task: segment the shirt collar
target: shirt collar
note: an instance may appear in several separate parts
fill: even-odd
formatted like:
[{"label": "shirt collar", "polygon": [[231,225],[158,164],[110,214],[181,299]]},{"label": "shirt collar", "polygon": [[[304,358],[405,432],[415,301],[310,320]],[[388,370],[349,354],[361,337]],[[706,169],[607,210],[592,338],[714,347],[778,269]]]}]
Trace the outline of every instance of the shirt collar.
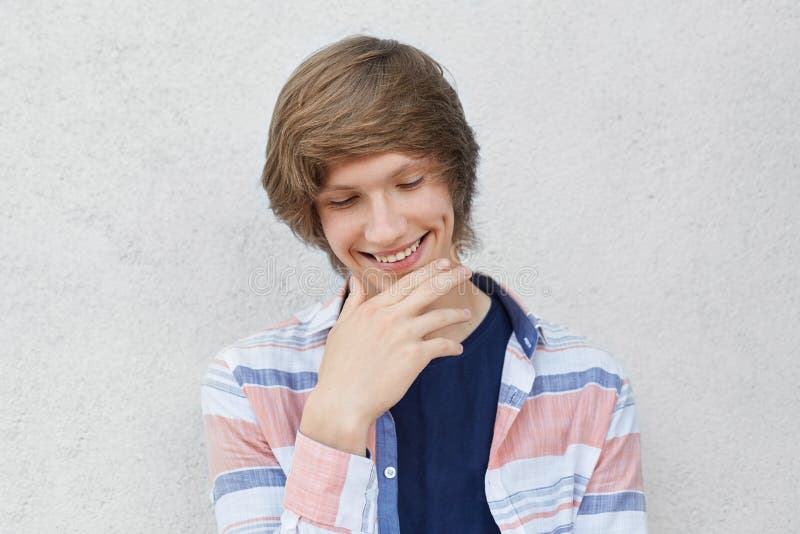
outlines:
[{"label": "shirt collar", "polygon": [[[546,342],[539,318],[528,310],[518,294],[489,276],[478,272],[473,272],[471,279],[472,283],[489,295],[496,293],[506,309],[511,319],[514,332],[527,357],[531,357],[540,338]],[[306,323],[311,335],[316,334],[328,329],[332,328],[338,318],[344,300],[348,291],[348,284],[349,278],[342,281],[338,289],[325,301],[317,304],[311,308],[295,315],[301,322]]]}]

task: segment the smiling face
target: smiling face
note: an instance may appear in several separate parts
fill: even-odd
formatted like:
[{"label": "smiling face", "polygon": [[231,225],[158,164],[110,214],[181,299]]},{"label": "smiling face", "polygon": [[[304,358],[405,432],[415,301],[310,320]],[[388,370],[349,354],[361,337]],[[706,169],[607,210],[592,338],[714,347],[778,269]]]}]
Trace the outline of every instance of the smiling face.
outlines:
[{"label": "smiling face", "polygon": [[446,179],[429,160],[398,152],[384,152],[331,166],[325,176],[315,204],[325,236],[333,253],[352,273],[363,281],[370,297],[382,291],[402,276],[429,263],[435,259],[446,257],[457,263],[452,245],[454,213]]}]

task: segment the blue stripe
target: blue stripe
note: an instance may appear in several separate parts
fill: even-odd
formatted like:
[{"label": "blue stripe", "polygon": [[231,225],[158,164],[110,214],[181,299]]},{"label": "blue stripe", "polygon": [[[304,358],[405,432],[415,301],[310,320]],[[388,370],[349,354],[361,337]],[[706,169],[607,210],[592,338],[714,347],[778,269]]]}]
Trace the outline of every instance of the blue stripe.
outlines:
[{"label": "blue stripe", "polygon": [[286,480],[286,476],[280,467],[264,468],[250,469],[232,472],[221,475],[215,480],[214,489],[214,501],[229,493],[259,487],[266,487],[285,486]]},{"label": "blue stripe", "polygon": [[635,403],[631,401],[621,406],[616,407],[614,411],[615,412],[622,410],[628,407],[636,405],[635,404]]},{"label": "blue stripe", "polygon": [[552,375],[540,375],[536,376],[530,396],[532,397],[545,393],[555,393],[578,390],[591,383],[595,383],[605,388],[616,389],[620,394],[623,381],[618,375],[610,373],[598,367],[594,367],[583,371]]},{"label": "blue stripe", "polygon": [[622,493],[599,495],[588,495],[584,496],[577,515],[585,515],[603,513],[627,511],[637,511],[646,512],[645,495],[639,492],[620,492]]},{"label": "blue stripe", "polygon": [[234,369],[233,373],[238,382],[243,386],[246,384],[262,386],[268,387],[273,386],[282,386],[297,391],[301,391],[311,389],[317,385],[317,373],[312,371],[294,372],[296,373],[271,369],[254,369],[242,366],[239,366]]},{"label": "blue stripe", "polygon": [[376,422],[376,462],[378,470],[378,531],[382,534],[400,534],[398,503],[398,495],[399,491],[398,476],[388,480],[384,474],[385,469],[390,466],[394,467],[398,466],[398,457],[396,427],[391,412],[387,410]]},{"label": "blue stripe", "polygon": [[240,388],[231,386],[228,384],[215,381],[209,379],[204,382],[202,386],[208,387],[243,398],[246,398]]}]

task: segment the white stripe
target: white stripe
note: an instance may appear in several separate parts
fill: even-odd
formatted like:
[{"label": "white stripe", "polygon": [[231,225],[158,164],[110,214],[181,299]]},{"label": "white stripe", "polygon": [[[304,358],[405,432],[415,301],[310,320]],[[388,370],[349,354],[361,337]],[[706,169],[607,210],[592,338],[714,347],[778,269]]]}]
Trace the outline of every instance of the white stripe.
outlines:
[{"label": "white stripe", "polygon": [[284,495],[284,487],[258,487],[229,493],[219,498],[214,508],[215,514],[220,531],[229,525],[257,517],[269,516],[274,517],[280,517],[283,512],[282,504]]},{"label": "white stripe", "polygon": [[611,374],[621,376],[621,371],[617,362],[606,352],[590,347],[581,347],[555,352],[548,352],[538,349],[533,356],[533,361],[539,376],[546,375],[553,375],[577,372],[592,368],[598,367]]},{"label": "white stripe", "polygon": [[211,386],[203,386],[201,397],[202,415],[215,415],[256,424],[258,423],[247,398],[240,397],[214,388]]},{"label": "white stripe", "polygon": [[291,470],[292,462],[295,448],[292,444],[291,446],[287,446],[275,448],[272,449],[272,452],[287,475],[287,478]]},{"label": "white stripe", "polygon": [[577,515],[575,527],[576,532],[582,532],[602,534],[647,534],[646,513],[639,511],[625,511],[596,514]]},{"label": "white stripe", "polygon": [[530,361],[525,357],[524,353],[518,347],[517,352],[522,355],[522,359],[510,352],[506,352],[501,381],[505,384],[512,386],[520,390],[526,395],[530,392],[535,376],[534,369]]},{"label": "white stripe", "polygon": [[[223,364],[213,361],[209,363],[207,371],[204,377],[205,380],[222,383],[236,389],[240,389],[240,387],[233,377],[229,368]],[[221,359],[218,356],[217,359]]]},{"label": "white stripe", "polygon": [[[510,500],[499,502],[511,495],[536,489],[554,486],[552,496],[541,491],[522,498],[522,501],[533,505],[537,502],[556,498],[562,488],[555,486],[561,479],[575,475],[590,478],[600,454],[599,448],[581,444],[574,444],[567,447],[564,456],[549,456],[511,461],[496,469],[487,471],[485,479],[487,500],[496,502],[492,508],[493,514],[504,515],[512,512],[517,502],[512,505]],[[576,482],[580,487],[578,493],[582,495],[583,489],[581,482]]]},{"label": "white stripe", "polygon": [[638,416],[635,405],[630,405],[614,412],[606,440],[634,433],[639,433],[640,429]]},{"label": "white stripe", "polygon": [[337,513],[336,525],[352,530],[363,531],[367,526],[375,523],[377,508],[378,482],[375,463],[370,459],[351,453],[346,477],[339,499],[339,509]]}]

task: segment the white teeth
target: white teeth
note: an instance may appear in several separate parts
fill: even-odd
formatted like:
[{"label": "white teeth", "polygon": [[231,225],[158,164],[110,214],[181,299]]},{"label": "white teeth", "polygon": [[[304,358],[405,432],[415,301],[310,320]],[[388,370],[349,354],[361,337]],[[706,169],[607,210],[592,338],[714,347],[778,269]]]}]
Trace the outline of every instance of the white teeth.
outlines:
[{"label": "white teeth", "polygon": [[422,239],[421,237],[419,240],[410,247],[400,252],[395,255],[391,255],[387,257],[381,256],[377,256],[373,255],[379,262],[390,263],[398,261],[403,259],[413,253],[417,249]]}]

